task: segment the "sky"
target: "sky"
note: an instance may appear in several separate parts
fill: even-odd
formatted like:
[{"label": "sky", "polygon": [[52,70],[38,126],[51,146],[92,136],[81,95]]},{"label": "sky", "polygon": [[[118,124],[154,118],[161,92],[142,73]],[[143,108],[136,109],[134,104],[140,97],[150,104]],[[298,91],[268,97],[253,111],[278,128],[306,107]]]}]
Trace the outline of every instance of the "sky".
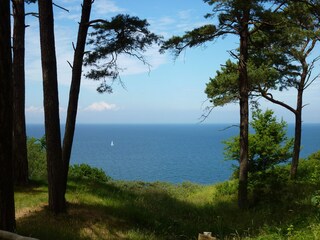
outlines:
[{"label": "sky", "polygon": [[[120,73],[124,87],[119,83],[113,83],[113,94],[101,94],[97,92],[98,82],[82,77],[77,123],[108,124],[114,123],[119,124],[173,124],[184,123],[198,124],[206,108],[210,104],[204,91],[210,77],[214,77],[216,72],[230,57],[229,51],[237,48],[238,41],[236,37],[229,36],[209,43],[204,46],[186,50],[176,60],[171,53],[159,54],[157,46],[153,46],[145,52],[146,59],[151,64],[150,68],[129,57],[121,57],[118,64],[126,70]],[[109,20],[118,14],[127,14],[148,20],[151,31],[167,39],[174,35],[182,35],[184,32],[208,23],[215,23],[213,19],[206,19],[202,16],[211,11],[211,7],[206,4],[201,0],[164,0],[160,1],[140,0],[136,1],[128,0],[95,0],[92,9],[91,20],[101,18]],[[54,6],[56,51],[58,72],[60,115],[62,125],[65,121],[71,77],[71,69],[68,63],[73,61],[73,53],[72,42],[76,43],[76,39],[81,10],[81,0],[56,0],[55,3],[69,10],[68,12]],[[43,123],[43,101],[38,18],[28,16],[25,23],[30,26],[26,29],[26,117],[27,123]],[[306,105],[303,111],[303,121],[309,123],[320,123],[320,81],[318,78],[305,92],[304,101]],[[239,104],[230,104],[223,107],[215,108],[203,123],[239,123]],[[294,122],[293,114],[282,108],[261,100],[261,108],[273,109],[278,118],[282,118],[289,123]],[[274,96],[294,106],[296,97],[296,90],[280,92],[275,92]],[[26,7],[26,12],[37,12],[37,5],[33,4]],[[314,69],[315,73],[320,72],[319,64]]]}]

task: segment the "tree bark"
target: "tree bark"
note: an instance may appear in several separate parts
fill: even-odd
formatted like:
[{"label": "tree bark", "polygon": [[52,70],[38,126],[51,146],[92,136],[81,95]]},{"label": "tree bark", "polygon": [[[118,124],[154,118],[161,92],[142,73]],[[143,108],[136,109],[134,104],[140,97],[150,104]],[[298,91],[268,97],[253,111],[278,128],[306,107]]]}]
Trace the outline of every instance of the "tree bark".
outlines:
[{"label": "tree bark", "polygon": [[13,6],[14,25],[13,34],[13,103],[13,107],[14,111],[13,118],[13,151],[14,173],[14,177],[15,183],[19,185],[23,185],[28,183],[28,162],[27,155],[26,134],[25,111],[25,13],[24,0],[12,0]]},{"label": "tree bark", "polygon": [[295,179],[297,174],[299,161],[300,151],[301,142],[302,124],[301,112],[299,112],[295,114],[295,132],[294,145],[292,161],[291,165],[290,176],[291,179]]},{"label": "tree bark", "polygon": [[92,0],[83,0],[81,20],[79,25],[77,41],[76,48],[75,48],[73,64],[72,69],[72,77],[69,95],[69,98],[65,131],[63,145],[62,157],[64,166],[64,193],[66,192],[68,173],[69,166],[72,147],[74,136],[79,97],[81,80],[83,60],[87,35],[89,24],[91,10]]},{"label": "tree bark", "polygon": [[38,0],[39,11],[40,31],[41,61],[42,65],[44,100],[45,134],[46,134],[47,154],[48,185],[49,201],[49,209],[57,214],[65,211],[66,205],[63,190],[63,164],[62,160],[61,137],[60,129],[59,108],[58,90],[56,58],[54,36],[54,25],[52,4],[52,0]]},{"label": "tree bark", "polygon": [[301,75],[301,79],[299,83],[297,95],[297,102],[295,114],[295,134],[294,145],[293,154],[290,173],[290,177],[291,179],[295,179],[297,174],[300,155],[301,142],[302,132],[302,120],[303,98],[303,93],[307,76],[309,70],[307,69],[309,68],[305,60],[302,62],[303,70],[303,71]]},{"label": "tree bark", "polygon": [[12,90],[13,86],[12,81],[12,59],[11,48],[10,5],[10,0],[2,0],[0,3],[0,74],[0,228],[7,231],[15,231],[15,216],[14,197],[13,178],[12,145],[12,129],[13,105],[12,96],[13,92]]},{"label": "tree bark", "polygon": [[249,110],[248,103],[248,75],[247,71],[248,51],[248,45],[249,31],[248,26],[250,10],[249,7],[244,7],[243,11],[243,15],[240,21],[241,25],[240,36],[240,48],[239,71],[239,82],[240,104],[240,158],[239,177],[238,200],[238,205],[240,209],[244,209],[248,207],[247,184],[248,186],[248,151],[249,147],[248,136],[248,114]]}]

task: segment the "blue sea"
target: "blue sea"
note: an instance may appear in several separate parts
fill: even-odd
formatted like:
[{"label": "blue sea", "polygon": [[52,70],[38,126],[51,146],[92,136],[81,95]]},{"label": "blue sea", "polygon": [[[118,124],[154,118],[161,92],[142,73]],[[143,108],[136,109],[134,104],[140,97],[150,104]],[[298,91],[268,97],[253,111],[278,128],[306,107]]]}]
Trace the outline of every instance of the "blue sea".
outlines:
[{"label": "blue sea", "polygon": [[[79,124],[76,128],[75,136],[71,160],[71,164],[75,164],[86,163],[102,169],[110,176],[114,179],[121,180],[164,181],[175,183],[181,183],[187,181],[203,184],[209,184],[228,180],[233,170],[232,165],[238,163],[231,161],[225,161],[223,154],[224,145],[220,142],[238,134],[239,129],[226,124],[211,124],[141,125],[91,125]],[[320,124],[304,124],[302,136],[302,146],[301,157],[306,157],[310,154],[320,149]],[[27,136],[38,138],[44,136],[44,130],[43,125],[32,124],[27,126]],[[293,136],[294,126],[289,124],[288,129],[288,135]]]}]

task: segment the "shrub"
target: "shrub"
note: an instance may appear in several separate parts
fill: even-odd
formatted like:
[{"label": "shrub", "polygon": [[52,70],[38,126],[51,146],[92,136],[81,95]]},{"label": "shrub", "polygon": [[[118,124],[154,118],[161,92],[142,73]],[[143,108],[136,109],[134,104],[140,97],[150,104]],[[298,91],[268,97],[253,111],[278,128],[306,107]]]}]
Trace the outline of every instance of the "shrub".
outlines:
[{"label": "shrub", "polygon": [[69,168],[69,178],[78,179],[89,180],[101,182],[106,182],[112,179],[108,176],[106,174],[103,170],[98,168],[92,167],[90,165],[86,164],[77,164],[75,165],[71,165]]},{"label": "shrub", "polygon": [[216,190],[214,194],[214,197],[219,197],[229,195],[233,195],[237,193],[238,181],[236,180],[228,180],[230,181],[221,182],[223,183],[216,184]]},{"label": "shrub", "polygon": [[311,154],[308,158],[309,159],[320,160],[320,150],[316,152]]},{"label": "shrub", "polygon": [[32,137],[27,139],[28,159],[29,174],[29,178],[34,179],[47,179],[46,151],[44,141],[45,143],[44,137],[40,138],[42,139],[38,139],[36,138]]},{"label": "shrub", "polygon": [[276,166],[265,171],[261,171],[249,174],[249,190],[253,196],[253,205],[261,201],[266,202],[278,202],[283,200],[286,196],[287,189],[288,183],[288,178],[290,171],[287,164],[284,166]]},{"label": "shrub", "polygon": [[[249,134],[249,163],[248,167],[250,173],[265,171],[280,163],[286,162],[292,155],[293,140],[286,137],[286,129],[287,125],[285,121],[282,120],[278,122],[272,110],[266,110],[264,113],[259,109],[253,112],[252,120],[250,124],[254,130],[254,134]],[[226,141],[223,141],[225,148],[224,154],[226,160],[235,160],[239,161],[240,151],[240,139],[238,135]]]},{"label": "shrub", "polygon": [[320,182],[320,151],[317,152],[312,154],[305,160],[300,161],[297,179],[301,181],[304,181],[315,184],[319,184]]}]

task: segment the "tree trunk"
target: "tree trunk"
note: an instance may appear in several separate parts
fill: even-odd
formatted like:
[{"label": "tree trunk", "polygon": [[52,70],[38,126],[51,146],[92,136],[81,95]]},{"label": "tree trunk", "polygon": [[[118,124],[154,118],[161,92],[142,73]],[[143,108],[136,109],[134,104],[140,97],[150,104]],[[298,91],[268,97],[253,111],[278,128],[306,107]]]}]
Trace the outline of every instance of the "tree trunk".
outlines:
[{"label": "tree trunk", "polygon": [[301,75],[301,79],[299,83],[297,97],[297,104],[295,114],[295,134],[294,145],[292,162],[291,166],[290,177],[291,179],[295,179],[297,174],[299,161],[300,153],[301,142],[302,128],[302,118],[303,98],[303,93],[305,86],[305,82],[307,77],[308,71],[308,66],[305,61],[302,63],[303,67],[303,71]]},{"label": "tree trunk", "polygon": [[297,112],[295,115],[295,132],[294,145],[292,162],[291,166],[290,177],[291,179],[295,179],[297,174],[300,153],[301,139],[302,125],[301,112]]},{"label": "tree trunk", "polygon": [[82,71],[83,59],[89,23],[91,10],[92,0],[83,0],[81,20],[79,26],[77,42],[74,54],[74,57],[72,69],[72,78],[69,95],[69,99],[67,115],[63,145],[62,155],[64,167],[64,193],[66,192],[68,173],[70,158],[72,147],[74,135],[78,105],[78,101],[79,97]]},{"label": "tree trunk", "polygon": [[25,13],[24,0],[13,0],[13,13],[14,19],[13,42],[13,107],[14,111],[13,120],[13,151],[14,173],[14,177],[15,183],[19,185],[23,185],[28,183],[28,163],[27,154],[26,135],[25,112],[25,63],[24,65],[25,57]]},{"label": "tree trunk", "polygon": [[238,205],[240,209],[244,209],[248,207],[247,184],[248,186],[248,150],[249,146],[248,137],[248,111],[248,75],[247,71],[248,51],[248,43],[249,33],[248,24],[250,11],[248,7],[244,7],[243,14],[241,21],[240,42],[240,48],[239,71],[239,82],[240,104],[240,158],[239,177],[238,200]]},{"label": "tree trunk", "polygon": [[57,70],[54,35],[54,24],[53,17],[52,0],[38,0],[39,10],[40,38],[42,70],[43,80],[44,102],[45,132],[46,136],[47,152],[48,187],[49,197],[49,209],[57,214],[65,211],[66,206],[63,189],[63,164],[62,160],[61,137],[60,129],[59,108],[58,91]]},{"label": "tree trunk", "polygon": [[1,0],[0,3],[0,74],[0,228],[7,231],[15,231],[15,218],[14,195],[13,183],[12,140],[12,127],[13,105],[12,96],[13,92],[12,77],[12,62],[11,49],[10,4],[10,0]]}]

